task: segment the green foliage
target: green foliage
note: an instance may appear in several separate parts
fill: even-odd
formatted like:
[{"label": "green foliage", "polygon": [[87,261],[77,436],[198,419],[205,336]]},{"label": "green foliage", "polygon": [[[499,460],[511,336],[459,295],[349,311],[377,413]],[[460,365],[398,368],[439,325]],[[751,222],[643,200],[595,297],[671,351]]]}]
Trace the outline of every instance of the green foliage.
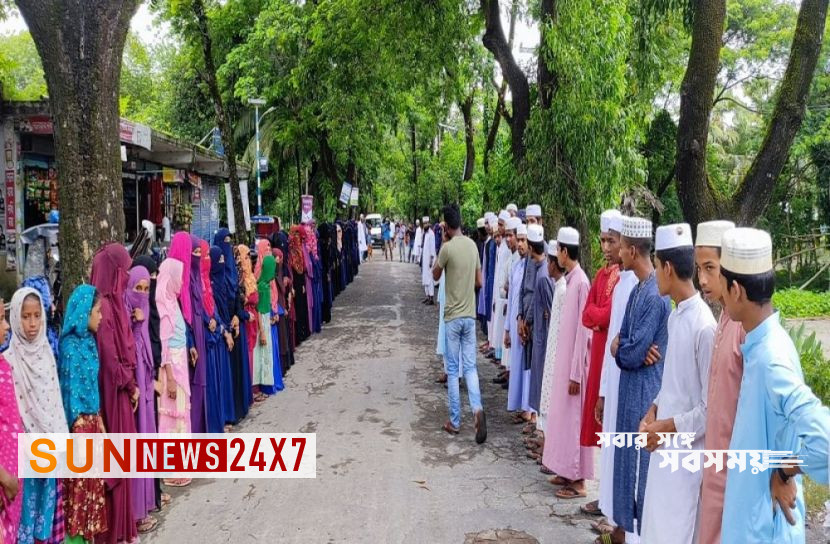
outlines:
[{"label": "green foliage", "polygon": [[799,354],[805,382],[824,405],[830,405],[830,361],[826,360],[821,342],[817,340],[815,332],[807,333],[805,326],[803,323],[788,330]]},{"label": "green foliage", "polygon": [[[20,32],[12,34],[0,36],[0,84],[2,84],[4,98],[11,100],[38,100],[48,94],[39,55],[29,32]],[[0,15],[2,15],[2,6],[0,6]]]},{"label": "green foliage", "polygon": [[774,306],[787,318],[798,318],[830,316],[830,292],[815,292],[791,288],[774,292],[772,301]]}]

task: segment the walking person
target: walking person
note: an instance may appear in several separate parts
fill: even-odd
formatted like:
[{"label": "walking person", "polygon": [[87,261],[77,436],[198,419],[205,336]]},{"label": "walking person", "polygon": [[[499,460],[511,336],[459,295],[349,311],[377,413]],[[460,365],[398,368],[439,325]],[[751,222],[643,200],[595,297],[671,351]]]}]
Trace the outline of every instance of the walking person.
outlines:
[{"label": "walking person", "polygon": [[406,255],[406,244],[404,243],[406,228],[404,224],[400,223],[397,228],[396,237],[397,244],[399,255],[399,262],[404,262]]},{"label": "walking person", "polygon": [[442,248],[432,272],[434,280],[438,281],[444,272],[446,299],[444,312],[445,330],[445,356],[448,378],[448,391],[450,420],[445,423],[444,430],[451,434],[458,434],[461,420],[460,407],[459,374],[463,373],[475,422],[475,439],[478,444],[485,442],[487,434],[485,414],[481,402],[476,364],[476,330],[475,325],[476,311],[475,288],[482,285],[481,269],[476,244],[461,233],[461,217],[457,204],[444,207],[444,219],[446,223],[448,241]]}]

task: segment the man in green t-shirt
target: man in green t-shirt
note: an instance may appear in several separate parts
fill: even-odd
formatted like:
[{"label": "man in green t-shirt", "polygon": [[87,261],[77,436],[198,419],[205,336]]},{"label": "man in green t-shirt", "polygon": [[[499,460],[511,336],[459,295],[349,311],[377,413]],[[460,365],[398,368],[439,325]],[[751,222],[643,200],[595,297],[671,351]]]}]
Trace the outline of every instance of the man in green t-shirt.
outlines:
[{"label": "man in green t-shirt", "polygon": [[481,265],[476,244],[461,233],[461,219],[458,207],[453,204],[445,207],[443,211],[449,241],[442,246],[433,270],[433,278],[438,282],[443,271],[445,275],[445,306],[444,310],[445,332],[445,355],[447,370],[450,420],[444,424],[444,430],[451,434],[459,433],[461,411],[460,407],[459,374],[463,374],[468,391],[470,405],[475,418],[476,442],[480,444],[486,440],[486,418],[482,407],[476,363],[476,333],[475,328],[476,308],[475,289],[482,286]]}]

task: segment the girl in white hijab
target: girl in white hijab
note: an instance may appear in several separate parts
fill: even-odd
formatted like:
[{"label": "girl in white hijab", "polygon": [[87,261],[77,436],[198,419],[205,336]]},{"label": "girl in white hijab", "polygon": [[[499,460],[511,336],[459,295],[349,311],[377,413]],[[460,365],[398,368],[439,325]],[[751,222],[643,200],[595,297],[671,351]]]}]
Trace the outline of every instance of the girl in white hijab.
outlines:
[{"label": "girl in white hijab", "polygon": [[[55,359],[46,335],[46,317],[39,293],[33,288],[23,288],[16,291],[12,299],[10,312],[11,338],[8,350],[4,354],[12,370],[18,406],[25,430],[31,433],[69,433],[61,396]],[[20,544],[25,544],[38,540],[63,540],[61,524],[54,521],[62,518],[56,510],[61,507],[60,491],[55,478],[43,479],[28,478],[24,480],[23,505],[18,535]]]}]

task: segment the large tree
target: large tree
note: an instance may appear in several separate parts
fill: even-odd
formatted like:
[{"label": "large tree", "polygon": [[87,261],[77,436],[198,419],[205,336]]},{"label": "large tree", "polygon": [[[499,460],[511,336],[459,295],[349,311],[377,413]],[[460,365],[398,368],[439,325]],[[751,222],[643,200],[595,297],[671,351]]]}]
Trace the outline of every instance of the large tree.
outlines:
[{"label": "large tree", "polygon": [[104,241],[122,241],[125,230],[121,174],[118,101],[122,54],[131,19],[140,0],[16,0],[17,5],[30,30],[43,64],[53,119],[62,218],[59,239],[62,256],[62,271],[66,294],[84,280],[94,252]]},{"label": "large tree", "polygon": [[707,172],[707,149],[710,119],[715,96],[726,13],[726,0],[702,0],[694,4],[692,23],[692,43],[686,72],[681,89],[680,117],[678,121],[676,175],[678,194],[686,220],[693,224],[717,217],[729,217],[742,224],[754,224],[770,203],[776,181],[788,158],[790,148],[804,117],[805,107],[821,49],[829,0],[802,0],[787,67],[778,90],[774,108],[766,126],[765,136],[748,171],[735,189],[724,192],[714,188]]}]

